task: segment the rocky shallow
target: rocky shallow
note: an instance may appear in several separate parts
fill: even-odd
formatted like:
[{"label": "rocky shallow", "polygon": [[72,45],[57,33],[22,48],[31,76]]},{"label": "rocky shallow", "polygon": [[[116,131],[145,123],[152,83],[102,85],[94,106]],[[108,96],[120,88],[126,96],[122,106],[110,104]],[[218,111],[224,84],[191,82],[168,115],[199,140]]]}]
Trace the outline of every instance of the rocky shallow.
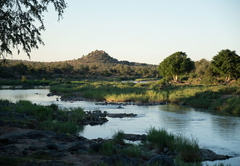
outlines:
[{"label": "rocky shallow", "polygon": [[[61,166],[70,165],[93,165],[98,163],[103,162],[109,165],[115,165],[116,162],[121,162],[127,165],[153,165],[157,162],[165,163],[165,164],[174,166],[175,164],[173,158],[176,154],[165,147],[163,151],[159,152],[160,151],[151,150],[149,157],[144,159],[142,158],[131,158],[124,153],[115,155],[109,157],[100,155],[98,153],[101,147],[104,142],[108,141],[101,138],[95,139],[90,140],[81,136],[73,134],[57,134],[51,131],[45,131],[29,129],[25,129],[13,127],[5,126],[1,126],[0,145],[0,153],[1,159],[4,155],[6,159],[17,158],[23,158],[27,159],[19,165],[25,165],[23,166],[38,165],[63,165]],[[229,158],[229,156],[223,155],[219,155],[210,150],[206,149],[200,149],[200,154],[203,161],[210,160],[210,161],[219,160],[224,160]],[[125,134],[125,140],[137,141],[145,139],[146,135]],[[115,144],[116,148],[123,145]],[[90,151],[94,151],[95,154],[89,154]],[[89,161],[87,159],[88,157]]]},{"label": "rocky shallow", "polygon": [[[100,138],[91,140],[75,134],[58,134],[51,131],[35,130],[39,122],[35,118],[24,113],[19,113],[14,110],[10,112],[1,110],[1,108],[7,103],[1,102],[0,106],[0,166],[10,162],[18,161],[10,165],[33,166],[53,166],[58,165],[62,166],[69,165],[98,165],[102,162],[108,165],[116,165],[116,163],[122,163],[125,165],[156,165],[158,162],[166,165],[175,166],[174,159],[178,152],[176,151],[172,151],[165,147],[161,151],[156,149],[150,149],[143,150],[147,155],[136,158],[131,157],[124,153],[116,153],[115,155],[107,156],[101,155],[100,151],[104,143],[112,140],[110,139],[104,139]],[[80,125],[97,125],[102,124],[108,121],[106,117],[113,117],[118,118],[138,116],[135,114],[110,114],[106,112],[101,112],[99,109],[94,111],[86,111],[84,120],[80,121]],[[200,149],[199,153],[202,161],[224,160],[230,158],[230,156],[217,154],[208,149]],[[131,141],[142,141],[146,139],[146,135],[124,134],[124,139]],[[114,149],[116,152],[129,146],[129,143],[124,144],[114,143]],[[56,113],[56,119],[64,121],[65,119]],[[21,121],[27,121],[25,120],[31,121],[31,125],[21,123]],[[10,117],[14,117],[13,121]]]}]

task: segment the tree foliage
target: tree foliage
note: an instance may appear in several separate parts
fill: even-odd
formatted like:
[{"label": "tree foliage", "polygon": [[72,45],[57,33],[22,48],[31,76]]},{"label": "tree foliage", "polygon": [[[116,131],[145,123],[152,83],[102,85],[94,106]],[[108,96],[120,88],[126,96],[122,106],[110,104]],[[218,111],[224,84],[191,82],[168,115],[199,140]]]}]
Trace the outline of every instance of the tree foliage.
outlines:
[{"label": "tree foliage", "polygon": [[225,50],[221,50],[217,55],[213,57],[213,59],[211,63],[212,68],[213,66],[214,71],[218,72],[221,76],[225,76],[228,82],[232,76],[233,77],[238,78],[240,75],[240,56],[236,54],[236,52],[235,51],[231,51],[228,49]]},{"label": "tree foliage", "polygon": [[203,59],[200,60],[195,62],[195,72],[198,76],[199,77],[207,76],[208,77],[212,77],[217,74],[213,72],[213,69],[211,65],[211,62],[203,58]]},{"label": "tree foliage", "polygon": [[55,9],[58,13],[58,18],[61,18],[65,8],[66,8],[66,4],[64,0],[1,0],[0,3],[0,56],[4,59],[8,54],[12,55],[12,48],[16,48],[20,54],[20,46],[23,50],[30,58],[30,53],[32,48],[38,48],[38,44],[44,44],[41,38],[41,31],[46,29],[43,22],[44,12],[47,12],[47,7],[48,9],[49,4],[53,4]]},{"label": "tree foliage", "polygon": [[158,69],[160,73],[160,75],[165,76],[173,76],[174,81],[178,81],[178,77],[179,75],[187,73],[194,69],[194,63],[189,57],[188,59],[186,53],[182,52],[177,52],[173,54],[166,58],[159,64]]}]

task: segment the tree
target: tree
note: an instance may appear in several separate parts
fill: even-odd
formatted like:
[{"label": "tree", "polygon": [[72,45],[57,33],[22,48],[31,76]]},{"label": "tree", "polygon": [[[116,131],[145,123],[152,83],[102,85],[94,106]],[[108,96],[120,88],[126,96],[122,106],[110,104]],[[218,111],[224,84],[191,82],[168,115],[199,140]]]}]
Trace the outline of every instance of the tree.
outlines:
[{"label": "tree", "polygon": [[204,58],[200,60],[195,62],[195,70],[196,74],[200,77],[200,76],[204,76],[205,74],[206,69],[211,65],[211,63],[205,59]]},{"label": "tree", "polygon": [[[20,45],[25,53],[30,57],[30,53],[32,48],[38,48],[39,43],[45,45],[41,38],[41,31],[46,29],[43,22],[44,12],[47,12],[47,8],[51,2],[54,5],[55,9],[58,13],[58,19],[61,18],[65,8],[66,8],[66,4],[64,0],[1,0],[0,3],[0,57],[5,58],[8,54],[12,55],[11,48],[16,48],[20,54]],[[37,19],[39,27],[34,24]]]},{"label": "tree", "polygon": [[160,75],[165,76],[172,76],[174,81],[178,81],[178,77],[179,75],[187,73],[194,69],[194,63],[189,57],[188,59],[186,53],[182,52],[177,52],[173,54],[164,59],[159,65],[158,68]]},{"label": "tree", "polygon": [[226,81],[228,81],[232,78],[230,77],[234,77],[238,78],[240,75],[240,56],[236,54],[236,52],[235,51],[231,51],[228,49],[224,50],[221,50],[215,57],[214,55],[213,59],[211,63],[212,68],[213,66],[214,71],[218,72],[220,75],[226,77]]}]

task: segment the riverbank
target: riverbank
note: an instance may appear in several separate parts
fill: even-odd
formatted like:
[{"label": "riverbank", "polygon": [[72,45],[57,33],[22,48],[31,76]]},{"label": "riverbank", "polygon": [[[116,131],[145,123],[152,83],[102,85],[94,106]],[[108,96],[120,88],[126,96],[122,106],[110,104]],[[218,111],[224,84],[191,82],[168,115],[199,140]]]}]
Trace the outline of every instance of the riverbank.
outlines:
[{"label": "riverbank", "polygon": [[[44,85],[46,82],[50,87],[51,95],[59,95],[62,97],[58,100],[75,102],[76,101],[98,101],[112,103],[117,103],[122,102],[129,103],[133,103],[140,106],[156,105],[169,103],[183,105],[188,105],[197,108],[203,108],[207,110],[214,110],[215,113],[229,116],[240,116],[240,81],[232,81],[224,86],[223,84],[217,85],[192,85],[187,83],[167,84],[164,85],[159,83],[158,81],[152,81],[145,83],[122,82],[116,81],[85,80],[81,81],[65,81],[64,83],[53,81],[45,81],[41,80],[39,81],[35,80],[35,82],[28,82],[21,87],[26,88],[31,88],[35,85]],[[19,81],[4,80],[9,82],[7,84],[11,84],[16,86]],[[6,83],[0,81],[0,84]]]},{"label": "riverbank", "polygon": [[[12,103],[7,101],[1,101],[0,113],[1,117],[0,123],[1,129],[0,143],[1,143],[1,160],[6,166],[10,160],[11,164],[8,165],[29,165],[34,163],[36,165],[93,165],[93,163],[104,162],[105,164],[112,165],[108,162],[115,162],[119,163],[127,161],[126,165],[133,164],[137,161],[138,165],[150,164],[155,161],[168,162],[175,165],[177,162],[201,160],[215,160],[226,159],[230,157],[225,155],[218,155],[209,150],[199,149],[198,145],[195,139],[188,139],[181,136],[176,136],[168,132],[164,129],[158,130],[154,128],[149,129],[146,135],[142,135],[126,134],[122,131],[116,132],[111,139],[105,139],[100,138],[90,140],[75,134],[69,134],[73,131],[66,127],[66,130],[58,130],[62,127],[59,125],[53,128],[53,123],[44,130],[39,130],[44,123],[41,122],[52,120],[56,122],[57,119],[61,119],[59,116],[65,117],[63,113],[56,105],[42,106],[32,104],[25,102]],[[72,122],[81,122],[82,116],[80,109],[72,109],[68,115],[72,124],[80,124]],[[123,140],[140,141],[144,141],[138,146],[127,143]],[[164,140],[165,137],[166,142],[160,142],[157,140]],[[191,151],[191,155],[186,153],[190,151]],[[94,112],[87,112],[90,114]],[[158,139],[162,137],[164,139]]]},{"label": "riverbank", "polygon": [[198,108],[202,108],[214,110],[218,113],[226,115],[236,116],[240,116],[240,85],[239,81],[234,81],[226,85],[199,85],[177,84],[172,84],[162,85],[157,82],[139,83],[136,84],[131,82],[120,82],[98,81],[73,81],[68,84],[62,85],[51,86],[50,91],[54,94],[61,95],[62,100],[72,101],[83,100],[97,101],[116,102],[132,102],[138,105],[152,105],[162,103],[160,104],[168,103],[192,106]]}]

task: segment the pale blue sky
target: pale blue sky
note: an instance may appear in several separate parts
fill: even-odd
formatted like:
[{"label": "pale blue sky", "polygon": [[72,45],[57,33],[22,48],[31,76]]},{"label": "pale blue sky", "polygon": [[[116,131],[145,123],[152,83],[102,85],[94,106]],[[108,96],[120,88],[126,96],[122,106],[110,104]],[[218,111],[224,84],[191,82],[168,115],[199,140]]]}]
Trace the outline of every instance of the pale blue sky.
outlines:
[{"label": "pale blue sky", "polygon": [[[97,49],[106,51],[111,56],[118,59],[151,64],[158,64],[165,58],[175,52],[180,51],[184,52],[194,61],[204,58],[209,60],[221,50],[226,49],[235,50],[240,56],[240,0],[83,0],[66,0],[68,7],[64,13],[64,17],[59,23],[57,20],[57,13],[50,9],[45,15],[44,23],[46,27],[46,31],[42,32],[42,38],[45,42],[45,46],[40,46],[38,50],[32,50],[31,57],[31,61],[59,61],[77,59]],[[22,51],[20,55],[14,54],[13,59],[28,59],[27,55]]]}]

